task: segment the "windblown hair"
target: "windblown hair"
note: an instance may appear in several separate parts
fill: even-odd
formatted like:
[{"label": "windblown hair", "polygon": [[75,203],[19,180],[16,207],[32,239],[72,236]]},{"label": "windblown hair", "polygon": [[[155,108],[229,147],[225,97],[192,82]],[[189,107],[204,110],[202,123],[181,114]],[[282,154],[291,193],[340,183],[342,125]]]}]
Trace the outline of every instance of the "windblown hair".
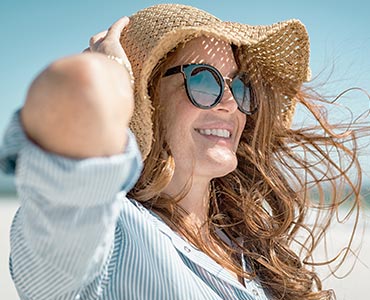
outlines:
[{"label": "windblown hair", "polygon": [[[361,170],[357,157],[356,128],[328,124],[325,106],[328,102],[306,87],[295,88],[286,84],[275,85],[262,80],[257,68],[253,68],[251,79],[254,94],[259,104],[259,110],[255,115],[248,117],[237,151],[238,165],[235,171],[223,177],[213,179],[210,184],[210,201],[206,237],[199,234],[200,230],[188,225],[185,220],[186,212],[178,204],[187,190],[180,191],[177,197],[171,198],[161,192],[171,180],[175,167],[175,163],[165,139],[163,119],[158,97],[160,79],[165,70],[166,63],[161,62],[153,72],[151,81],[148,88],[155,110],[153,118],[154,141],[151,151],[144,164],[142,175],[129,196],[143,203],[143,205],[159,214],[169,226],[211,257],[220,264],[245,278],[257,278],[272,299],[334,299],[334,293],[330,290],[323,290],[321,282],[314,269],[315,263],[312,256],[320,240],[322,240],[339,206],[345,202],[351,202],[349,213],[354,213],[355,225],[358,221],[358,215],[360,204]],[[284,117],[284,104],[289,99],[303,106],[317,120],[315,125],[299,128],[289,128]],[[221,229],[236,245],[232,248],[218,236]],[[308,215],[314,207],[318,212],[314,224],[308,225]],[[240,260],[243,253],[249,267],[248,273],[243,271]],[[238,51],[235,47],[235,58]]]}]

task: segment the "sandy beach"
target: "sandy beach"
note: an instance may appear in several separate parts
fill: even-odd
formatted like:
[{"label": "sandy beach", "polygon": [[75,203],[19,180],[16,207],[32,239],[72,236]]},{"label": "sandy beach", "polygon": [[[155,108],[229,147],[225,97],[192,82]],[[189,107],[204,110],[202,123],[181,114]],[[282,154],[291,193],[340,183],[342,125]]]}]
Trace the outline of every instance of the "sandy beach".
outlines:
[{"label": "sandy beach", "polygon": [[[361,235],[358,235],[355,239],[354,245],[358,247],[361,245],[361,250],[357,261],[352,272],[344,278],[340,279],[330,277],[324,281],[324,287],[333,288],[336,292],[338,300],[346,300],[369,299],[370,287],[369,283],[370,273],[370,211],[367,211],[364,218],[367,220],[367,227],[362,237],[362,244],[360,244]],[[0,300],[14,300],[19,299],[9,274],[8,267],[9,239],[9,230],[12,218],[18,206],[16,198],[8,198],[0,197]],[[337,249],[343,247],[349,234],[350,224],[346,225],[338,225],[331,230],[328,240],[328,246],[331,247],[335,246]],[[350,270],[356,257],[352,256],[344,266],[342,270],[338,273],[339,276],[343,275]],[[320,274],[327,274],[330,272],[325,267]],[[318,255],[323,255],[323,252]]]}]

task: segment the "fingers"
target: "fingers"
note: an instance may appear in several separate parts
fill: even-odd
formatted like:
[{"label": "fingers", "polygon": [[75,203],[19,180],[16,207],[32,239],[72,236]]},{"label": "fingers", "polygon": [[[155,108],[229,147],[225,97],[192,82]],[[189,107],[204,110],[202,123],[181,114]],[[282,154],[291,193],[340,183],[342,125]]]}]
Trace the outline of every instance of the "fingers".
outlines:
[{"label": "fingers", "polygon": [[113,24],[109,29],[96,34],[90,38],[89,44],[89,48],[85,49],[84,52],[88,52],[88,50],[95,52],[110,53],[115,55],[118,57],[124,56],[123,50],[119,42],[122,30],[129,22],[129,17],[122,17]]},{"label": "fingers", "polygon": [[125,16],[126,17],[123,17],[118,20],[110,27],[106,36],[110,38],[113,38],[119,40],[120,38],[121,33],[123,29],[129,22],[129,18]]},{"label": "fingers", "polygon": [[104,31],[99,33],[94,35],[94,36],[91,37],[89,43],[90,49],[93,49],[94,46],[96,46],[96,44],[100,43],[106,36],[108,31],[106,30]]}]

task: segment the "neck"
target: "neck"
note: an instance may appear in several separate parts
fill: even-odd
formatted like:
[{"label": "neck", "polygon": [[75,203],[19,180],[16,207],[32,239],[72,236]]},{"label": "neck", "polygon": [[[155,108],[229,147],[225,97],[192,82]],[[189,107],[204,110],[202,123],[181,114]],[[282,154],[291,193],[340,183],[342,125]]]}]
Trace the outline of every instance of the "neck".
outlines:
[{"label": "neck", "polygon": [[165,188],[164,192],[172,197],[175,197],[182,194],[183,190],[186,193],[179,203],[179,204],[188,214],[184,220],[189,224],[195,226],[199,228],[203,227],[207,219],[209,208],[209,186],[210,180],[200,177],[195,177],[193,176],[191,180],[184,177],[186,176],[179,177],[174,176],[171,181],[169,185]]}]

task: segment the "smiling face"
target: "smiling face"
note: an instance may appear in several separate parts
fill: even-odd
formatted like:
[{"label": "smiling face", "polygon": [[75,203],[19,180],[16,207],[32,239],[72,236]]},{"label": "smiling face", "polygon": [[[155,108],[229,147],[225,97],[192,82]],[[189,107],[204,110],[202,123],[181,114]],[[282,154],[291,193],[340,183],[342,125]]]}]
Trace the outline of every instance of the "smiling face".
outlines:
[{"label": "smiling face", "polygon": [[[163,116],[167,142],[170,148],[175,161],[175,176],[190,178],[191,174],[195,178],[203,178],[208,181],[214,178],[223,176],[233,171],[237,165],[236,151],[238,146],[240,137],[244,128],[246,120],[246,115],[240,111],[227,84],[221,102],[213,108],[205,110],[196,107],[189,101],[184,84],[184,76],[180,73],[161,78],[160,104],[164,111]],[[192,63],[202,63],[211,65],[219,70],[223,77],[233,78],[238,71],[231,46],[225,42],[205,37],[200,37],[190,41],[183,47],[178,49],[166,68]]]}]

